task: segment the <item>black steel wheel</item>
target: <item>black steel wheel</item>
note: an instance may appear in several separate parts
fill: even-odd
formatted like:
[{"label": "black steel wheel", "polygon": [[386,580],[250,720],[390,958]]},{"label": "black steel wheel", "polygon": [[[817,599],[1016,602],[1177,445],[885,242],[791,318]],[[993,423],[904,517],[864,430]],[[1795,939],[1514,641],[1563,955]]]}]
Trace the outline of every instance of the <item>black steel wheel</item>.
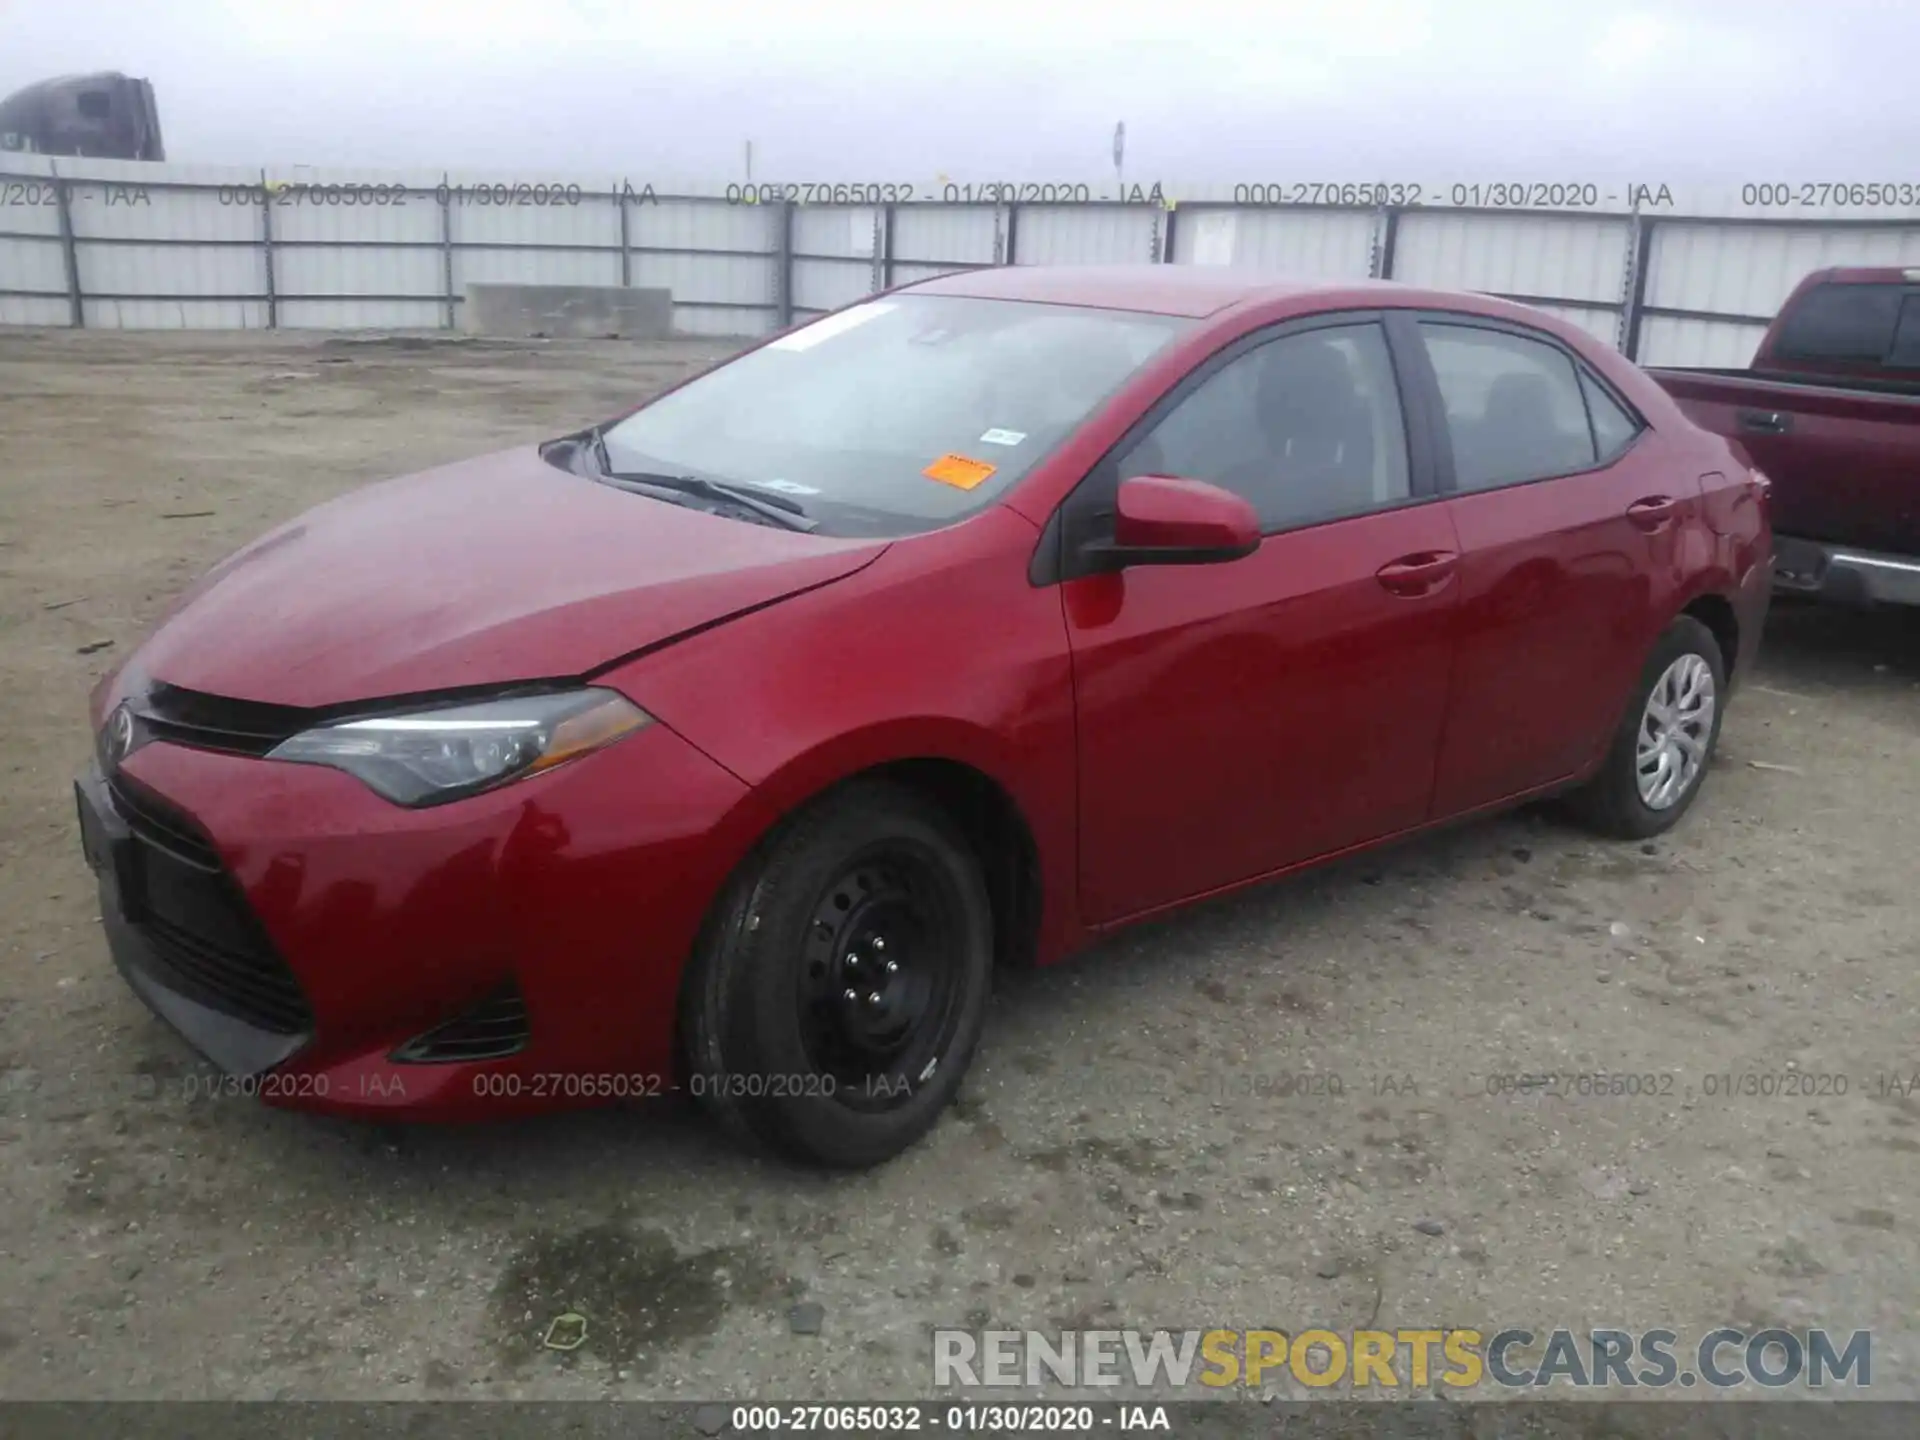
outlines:
[{"label": "black steel wheel", "polygon": [[824,888],[806,928],[797,1000],[803,1047],[819,1073],[832,1077],[836,1096],[854,1108],[885,1110],[908,1099],[912,1085],[929,1079],[951,1034],[965,963],[960,951],[962,894],[940,858],[913,843],[884,841],[851,858]]},{"label": "black steel wheel", "polygon": [[690,1090],[729,1130],[810,1162],[850,1168],[877,1164],[908,1147],[933,1124],[960,1084],[982,1029],[993,958],[991,905],[979,861],[942,812],[905,787],[881,780],[846,784],[786,821],[741,868],[706,927],[683,988],[681,1021]]}]

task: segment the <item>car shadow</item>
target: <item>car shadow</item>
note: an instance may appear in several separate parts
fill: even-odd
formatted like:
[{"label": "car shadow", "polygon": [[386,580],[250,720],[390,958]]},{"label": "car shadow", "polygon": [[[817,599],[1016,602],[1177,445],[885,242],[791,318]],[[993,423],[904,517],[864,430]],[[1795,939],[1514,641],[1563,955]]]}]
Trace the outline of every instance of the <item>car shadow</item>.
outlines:
[{"label": "car shadow", "polygon": [[1881,607],[1865,610],[1790,598],[1775,599],[1765,631],[1755,672],[1762,682],[1789,688],[1852,688],[1860,685],[1909,687],[1920,680],[1920,607]]},{"label": "car shadow", "polygon": [[[503,1222],[537,1223],[539,1207],[527,1207],[529,1176],[563,1208],[620,1175],[631,1195],[763,1193],[772,1186],[798,1201],[869,1189],[885,1171],[848,1174],[810,1170],[740,1148],[681,1093],[628,1105],[458,1125],[390,1124],[278,1115],[270,1128],[300,1152],[305,1181],[344,1196],[362,1193],[375,1176],[401,1187],[432,1175],[416,1200],[426,1210],[444,1204],[448,1223],[469,1224],[498,1203]],[[1465,824],[1259,885],[1126,929],[1051,967],[1000,972],[980,1053],[950,1123],[967,1123],[967,1096],[1000,1079],[1021,1080],[1022,1035],[1056,1032],[1086,1018],[1088,981],[1119,994],[1138,992],[1159,1014],[1169,994],[1202,990],[1222,954],[1328,920],[1360,903],[1378,909],[1381,922],[1417,926],[1417,919],[1397,919],[1407,892],[1515,868],[1536,849],[1548,861],[1557,846],[1585,843],[1586,836],[1561,820],[1551,805],[1535,804],[1493,819]],[[333,1153],[335,1161],[315,1163],[315,1148]]]}]

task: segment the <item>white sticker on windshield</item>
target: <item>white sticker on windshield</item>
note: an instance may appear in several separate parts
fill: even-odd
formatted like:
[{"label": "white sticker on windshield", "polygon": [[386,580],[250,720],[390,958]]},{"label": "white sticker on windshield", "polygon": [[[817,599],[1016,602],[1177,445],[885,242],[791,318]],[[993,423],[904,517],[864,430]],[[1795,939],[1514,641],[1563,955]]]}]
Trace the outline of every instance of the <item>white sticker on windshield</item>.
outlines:
[{"label": "white sticker on windshield", "polygon": [[995,428],[988,430],[980,436],[980,442],[1006,446],[1016,446],[1026,439],[1026,432]]},{"label": "white sticker on windshield", "polygon": [[773,479],[758,482],[758,487],[783,493],[797,495],[816,495],[821,493],[817,488],[783,479]]},{"label": "white sticker on windshield", "polygon": [[857,306],[823,318],[770,342],[767,347],[791,351],[803,351],[888,313],[896,307],[891,302],[875,302]]}]

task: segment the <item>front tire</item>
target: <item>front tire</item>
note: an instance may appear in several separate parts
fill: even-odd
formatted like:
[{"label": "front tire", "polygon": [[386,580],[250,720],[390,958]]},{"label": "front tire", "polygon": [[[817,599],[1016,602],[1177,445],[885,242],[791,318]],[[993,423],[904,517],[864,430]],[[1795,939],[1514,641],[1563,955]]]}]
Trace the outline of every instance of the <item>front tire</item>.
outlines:
[{"label": "front tire", "polygon": [[723,894],[695,950],[681,1004],[689,1087],[698,1102],[737,1138],[760,1142],[796,1160],[838,1168],[876,1166],[909,1147],[934,1124],[963,1079],[983,1028],[993,960],[992,905],[978,859],[946,816],[909,789],[887,781],[862,780],[837,789],[789,819],[751,857]]},{"label": "front tire", "polygon": [[1649,655],[1607,754],[1592,780],[1568,798],[1575,815],[1601,833],[1621,839],[1642,839],[1663,833],[1677,824],[1698,795],[1717,741],[1727,693],[1725,659],[1714,635],[1702,622],[1683,614],[1668,627]]}]

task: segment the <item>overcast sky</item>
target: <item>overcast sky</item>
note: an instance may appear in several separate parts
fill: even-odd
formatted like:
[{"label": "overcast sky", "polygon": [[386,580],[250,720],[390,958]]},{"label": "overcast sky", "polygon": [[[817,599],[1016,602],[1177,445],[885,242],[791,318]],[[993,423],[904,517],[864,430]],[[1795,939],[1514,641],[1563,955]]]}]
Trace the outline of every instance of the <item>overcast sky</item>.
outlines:
[{"label": "overcast sky", "polygon": [[1920,180],[1920,0],[1229,0],[944,0],[627,3],[609,0],[0,0],[0,95],[51,75],[115,68],[154,81],[170,160],[256,165],[453,166],[548,174],[739,180],[749,138],[758,180],[1101,179],[1110,175],[1113,122],[1126,120],[1128,181],[1621,179],[1654,181]]}]

